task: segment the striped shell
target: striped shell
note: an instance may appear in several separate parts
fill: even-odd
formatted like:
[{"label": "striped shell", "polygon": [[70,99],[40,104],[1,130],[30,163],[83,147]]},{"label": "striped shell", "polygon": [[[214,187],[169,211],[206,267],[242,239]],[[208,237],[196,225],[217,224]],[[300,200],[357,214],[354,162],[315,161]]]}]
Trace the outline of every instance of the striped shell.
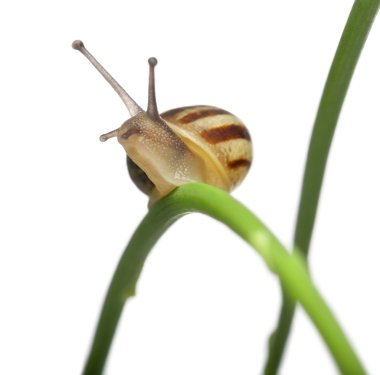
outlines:
[{"label": "striped shell", "polygon": [[167,111],[160,115],[166,122],[170,128],[174,131],[193,152],[200,157],[204,164],[203,182],[216,186],[225,190],[230,191],[236,187],[244,178],[248,171],[252,161],[252,147],[250,135],[241,120],[227,111],[216,107],[199,105],[179,108]]}]

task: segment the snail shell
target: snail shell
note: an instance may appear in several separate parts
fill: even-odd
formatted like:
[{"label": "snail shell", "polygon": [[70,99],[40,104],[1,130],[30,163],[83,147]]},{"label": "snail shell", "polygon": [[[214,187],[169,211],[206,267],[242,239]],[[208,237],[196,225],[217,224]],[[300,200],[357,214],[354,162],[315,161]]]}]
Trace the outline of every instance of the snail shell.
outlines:
[{"label": "snail shell", "polygon": [[252,161],[252,149],[250,136],[242,121],[232,114],[225,110],[216,107],[208,106],[190,106],[167,111],[160,115],[168,125],[183,141],[203,162],[203,182],[216,186],[230,192],[244,179],[248,171]]}]

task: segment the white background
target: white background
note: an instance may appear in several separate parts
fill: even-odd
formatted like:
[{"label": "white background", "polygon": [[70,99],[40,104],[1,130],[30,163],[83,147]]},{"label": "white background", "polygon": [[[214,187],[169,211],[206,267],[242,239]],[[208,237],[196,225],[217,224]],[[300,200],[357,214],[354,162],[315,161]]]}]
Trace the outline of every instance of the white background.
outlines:
[{"label": "white background", "polygon": [[[97,136],[119,126],[129,116],[121,101],[88,62],[70,46],[73,39],[82,39],[90,50],[144,108],[147,98],[148,56],[158,57],[157,78],[158,105],[162,111],[184,105],[209,104],[227,109],[245,121],[253,137],[255,158],[251,173],[233,195],[260,216],[289,248],[291,243],[306,151],[320,94],[352,1],[196,1],[73,1],[57,2],[36,0],[3,2],[0,11],[1,64],[0,79],[0,169],[1,173],[0,218],[0,374],[79,374],[86,357],[99,310],[114,268],[130,236],[146,212],[147,198],[134,187],[126,172],[124,151],[114,139],[102,145]],[[127,305],[107,366],[107,374],[259,374],[264,361],[268,336],[274,326],[280,304],[278,281],[252,249],[220,224],[197,214],[182,219],[162,238],[147,261],[134,299]],[[380,373],[378,339],[380,334],[379,273],[380,176],[379,171],[380,23],[377,19],[361,57],[342,112],[329,161],[311,252],[311,271],[321,291],[331,305],[371,374]],[[281,374],[334,374],[337,370],[314,327],[300,308]]]}]

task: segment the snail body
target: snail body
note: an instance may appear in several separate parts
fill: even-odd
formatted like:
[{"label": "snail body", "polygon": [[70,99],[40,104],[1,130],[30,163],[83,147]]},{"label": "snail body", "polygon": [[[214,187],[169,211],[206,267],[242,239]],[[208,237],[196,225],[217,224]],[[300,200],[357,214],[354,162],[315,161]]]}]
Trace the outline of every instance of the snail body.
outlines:
[{"label": "snail body", "polygon": [[74,41],[73,47],[83,53],[117,92],[127,107],[132,117],[123,123],[119,128],[101,136],[99,140],[104,141],[115,136],[127,153],[127,164],[130,176],[138,188],[150,197],[150,203],[166,195],[176,187],[189,182],[202,182],[216,186],[229,192],[240,183],[247,173],[252,161],[252,148],[250,135],[242,122],[234,115],[220,108],[202,105],[178,108],[164,112],[160,115],[157,108],[155,92],[154,71],[157,61],[154,57],[148,60],[150,68],[149,81],[149,95],[147,111],[143,111],[125,91],[96,60],[87,50],[81,41]]}]

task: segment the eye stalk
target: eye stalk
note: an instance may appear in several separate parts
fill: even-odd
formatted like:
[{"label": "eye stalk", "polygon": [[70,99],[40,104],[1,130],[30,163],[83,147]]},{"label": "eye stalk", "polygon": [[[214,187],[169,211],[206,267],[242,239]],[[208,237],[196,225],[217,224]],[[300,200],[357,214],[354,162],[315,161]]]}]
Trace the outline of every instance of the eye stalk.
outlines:
[{"label": "eye stalk", "polygon": [[108,72],[94,57],[85,47],[81,40],[75,40],[72,44],[73,48],[79,51],[86,57],[117,93],[120,97],[128,109],[132,117],[138,113],[143,111],[142,109],[117,82]]},{"label": "eye stalk", "polygon": [[[157,121],[159,123],[163,123],[158,111],[155,92],[155,78],[154,69],[157,64],[157,60],[154,56],[148,59],[149,67],[149,77],[148,100],[148,107],[146,112],[143,111],[141,107],[137,104],[121,86],[108,72],[95,58],[86,48],[81,40],[75,40],[72,44],[73,48],[81,52],[92,64],[118,94],[128,109],[131,116],[133,117],[140,113],[145,113],[153,120]],[[118,136],[118,128],[100,136],[100,141],[104,142],[111,138]]]},{"label": "eye stalk", "polygon": [[148,59],[149,67],[149,78],[148,99],[148,105],[147,112],[150,117],[155,119],[159,119],[160,118],[157,106],[155,91],[155,74],[154,69],[158,62],[156,58],[152,57]]}]

